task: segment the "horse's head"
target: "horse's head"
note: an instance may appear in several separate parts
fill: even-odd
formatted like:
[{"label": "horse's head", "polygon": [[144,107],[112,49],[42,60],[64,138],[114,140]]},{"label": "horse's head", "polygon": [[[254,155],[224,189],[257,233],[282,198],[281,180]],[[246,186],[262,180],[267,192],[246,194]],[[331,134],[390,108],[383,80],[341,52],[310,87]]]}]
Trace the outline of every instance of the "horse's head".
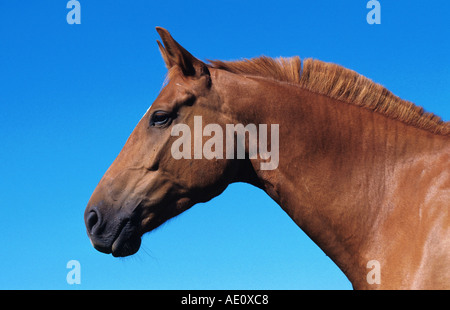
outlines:
[{"label": "horse's head", "polygon": [[226,123],[219,112],[220,100],[212,84],[211,74],[207,65],[194,57],[174,40],[165,29],[156,28],[165,46],[158,41],[160,51],[169,71],[169,81],[152,105],[139,122],[116,159],[104,175],[91,197],[84,215],[85,222],[90,240],[97,250],[117,256],[133,255],[139,248],[142,235],[189,208],[196,203],[206,201],[220,194],[236,177],[238,166],[226,159],[195,159],[194,143],[188,143],[191,149],[182,151],[192,151],[192,159],[179,158],[173,155],[174,142],[182,138],[179,131],[177,136],[171,132],[176,124],[186,124],[194,134],[194,116],[202,116],[203,123]]}]

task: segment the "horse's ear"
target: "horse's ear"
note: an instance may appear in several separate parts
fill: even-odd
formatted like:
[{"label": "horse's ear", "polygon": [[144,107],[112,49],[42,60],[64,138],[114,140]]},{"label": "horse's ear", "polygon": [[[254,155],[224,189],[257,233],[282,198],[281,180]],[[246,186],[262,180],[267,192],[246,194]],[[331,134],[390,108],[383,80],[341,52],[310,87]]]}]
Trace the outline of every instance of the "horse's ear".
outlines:
[{"label": "horse's ear", "polygon": [[169,69],[175,66],[179,66],[185,76],[195,77],[199,77],[205,75],[209,75],[209,71],[207,65],[193,56],[177,42],[173,39],[169,32],[165,29],[160,27],[155,27],[162,40],[164,47],[157,39],[158,46],[167,68]]},{"label": "horse's ear", "polygon": [[159,40],[157,40],[158,46],[159,46],[159,50],[167,68],[168,69],[172,68],[174,65],[170,60],[168,57],[166,52],[163,46]]}]

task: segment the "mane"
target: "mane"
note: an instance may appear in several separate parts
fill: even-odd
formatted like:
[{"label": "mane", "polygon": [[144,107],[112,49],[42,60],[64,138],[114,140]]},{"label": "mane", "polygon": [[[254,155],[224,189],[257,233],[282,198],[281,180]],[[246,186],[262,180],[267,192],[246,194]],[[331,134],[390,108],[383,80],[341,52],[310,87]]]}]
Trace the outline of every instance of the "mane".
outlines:
[{"label": "mane", "polygon": [[225,70],[236,74],[258,76],[269,78],[280,81],[296,84],[310,91],[352,104],[367,108],[416,127],[441,135],[450,135],[450,122],[445,122],[438,116],[431,113],[425,112],[423,108],[396,96],[384,87],[359,74],[354,71],[335,64],[312,59],[305,59],[302,66],[299,56],[288,58],[272,58],[263,56],[256,58],[231,61],[210,60],[209,67]]}]

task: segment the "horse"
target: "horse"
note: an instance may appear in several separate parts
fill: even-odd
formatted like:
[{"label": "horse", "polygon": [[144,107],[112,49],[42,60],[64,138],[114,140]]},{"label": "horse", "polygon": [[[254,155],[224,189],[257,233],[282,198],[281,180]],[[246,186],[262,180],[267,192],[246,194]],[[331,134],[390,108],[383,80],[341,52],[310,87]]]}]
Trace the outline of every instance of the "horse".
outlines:
[{"label": "horse", "polygon": [[[448,213],[450,202],[450,123],[410,102],[399,98],[382,86],[351,70],[335,64],[313,59],[260,57],[233,61],[210,60],[203,62],[192,55],[176,41],[166,29],[156,27],[162,42],[156,40],[168,72],[162,90],[136,126],[118,155],[96,187],[83,214],[88,236],[95,249],[119,258],[138,252],[142,235],[200,202],[205,202],[222,193],[233,182],[247,182],[265,191],[346,275],[354,289],[450,289],[450,219]],[[237,139],[238,132],[231,132],[236,138],[231,146],[245,151],[245,156],[234,158],[232,152],[210,144],[210,155],[198,153],[213,134],[216,142],[231,134],[219,135],[217,127],[224,129],[228,124],[242,124],[244,141]],[[263,167],[270,159],[267,152],[251,152],[250,125],[267,125],[266,136],[278,129],[274,140],[268,139],[267,150],[279,151],[279,162],[271,168]],[[192,139],[180,127],[194,128],[199,115],[203,124],[215,124],[212,130]],[[173,150],[183,149],[180,156],[174,156]]]}]

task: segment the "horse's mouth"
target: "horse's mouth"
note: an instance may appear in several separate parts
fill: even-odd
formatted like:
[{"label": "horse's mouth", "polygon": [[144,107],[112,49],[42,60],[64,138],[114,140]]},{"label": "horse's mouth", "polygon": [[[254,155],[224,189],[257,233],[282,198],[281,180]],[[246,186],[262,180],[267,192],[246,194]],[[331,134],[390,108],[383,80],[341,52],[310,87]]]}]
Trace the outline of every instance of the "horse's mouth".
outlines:
[{"label": "horse's mouth", "polygon": [[168,219],[176,214],[157,214],[152,211],[147,214],[142,214],[139,208],[135,208],[133,214],[122,216],[119,215],[115,218],[110,219],[110,221],[105,221],[99,213],[97,209],[93,208],[85,217],[88,233],[91,243],[96,250],[106,254],[111,254],[115,257],[123,257],[133,255],[139,250],[141,243],[141,238],[143,234],[156,228]]},{"label": "horse's mouth", "polygon": [[137,229],[131,225],[131,221],[128,221],[119,232],[117,236],[113,242],[111,248],[111,252],[114,257],[122,257],[132,255],[136,253],[139,249],[141,244],[141,236],[137,233]]},{"label": "horse's mouth", "polygon": [[107,254],[111,254],[115,257],[122,257],[132,255],[136,253],[139,250],[141,242],[141,237],[138,232],[138,230],[132,224],[130,220],[129,220],[122,223],[117,230],[117,231],[110,240],[112,241],[107,242],[101,242],[91,237],[91,242],[95,249],[103,253]]}]

